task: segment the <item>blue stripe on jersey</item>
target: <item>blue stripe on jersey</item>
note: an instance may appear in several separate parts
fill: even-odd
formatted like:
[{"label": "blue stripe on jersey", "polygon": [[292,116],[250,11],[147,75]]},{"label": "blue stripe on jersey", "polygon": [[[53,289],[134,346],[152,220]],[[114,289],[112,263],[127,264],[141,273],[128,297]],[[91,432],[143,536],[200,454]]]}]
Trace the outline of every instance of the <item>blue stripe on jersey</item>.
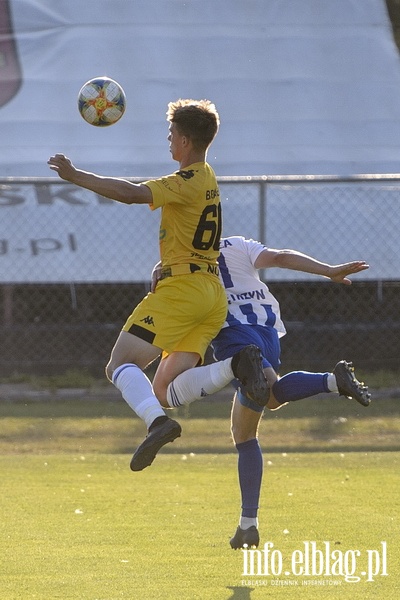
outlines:
[{"label": "blue stripe on jersey", "polygon": [[[274,327],[276,323],[276,316],[270,304],[264,304],[260,303],[259,306],[265,310],[266,316],[266,320],[263,322],[259,322],[259,318],[255,311],[252,303],[246,303],[240,304],[236,303],[236,305],[246,319],[247,324],[252,325],[259,325],[257,324],[267,325]],[[221,252],[218,259],[220,273],[225,289],[233,288],[234,284],[224,256]],[[243,322],[229,312],[229,305],[226,321],[229,326],[233,326],[241,324]]]},{"label": "blue stripe on jersey", "polygon": [[258,323],[257,315],[256,315],[253,309],[253,305],[250,303],[246,303],[248,304],[242,304],[239,306],[240,310],[245,317],[246,317],[247,321],[250,325],[254,325]]},{"label": "blue stripe on jersey", "polygon": [[265,325],[270,325],[268,326],[274,327],[276,322],[276,315],[273,311],[271,305],[267,304],[261,304],[261,306],[265,309],[267,316],[267,321],[266,319]]},{"label": "blue stripe on jersey", "polygon": [[230,310],[228,309],[226,320],[226,321],[230,327],[235,325],[239,325],[242,323],[228,311]]},{"label": "blue stripe on jersey", "polygon": [[233,281],[229,272],[228,268],[226,264],[225,258],[221,252],[218,259],[218,261],[221,275],[223,282],[225,288],[229,288],[234,287]]},{"label": "blue stripe on jersey", "polygon": [[[247,324],[254,325],[262,325],[267,326],[274,327],[276,320],[276,315],[272,310],[272,306],[268,304],[259,304],[265,310],[267,317],[265,321],[260,323],[257,315],[254,311],[252,303],[248,303],[239,305],[239,309],[246,318]],[[229,326],[237,325],[241,323],[235,316],[230,313],[228,307],[228,312],[226,320]]]}]

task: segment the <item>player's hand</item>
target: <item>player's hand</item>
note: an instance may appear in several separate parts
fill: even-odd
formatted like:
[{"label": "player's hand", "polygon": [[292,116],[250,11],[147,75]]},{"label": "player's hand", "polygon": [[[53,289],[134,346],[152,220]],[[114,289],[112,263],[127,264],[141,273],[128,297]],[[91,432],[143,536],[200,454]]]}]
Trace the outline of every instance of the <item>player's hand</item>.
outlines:
[{"label": "player's hand", "polygon": [[341,283],[349,286],[352,282],[347,276],[353,274],[358,273],[365,270],[369,268],[369,265],[364,261],[354,261],[352,262],[334,266],[330,267],[330,272],[328,276],[333,282],[337,283]]},{"label": "player's hand", "polygon": [[62,154],[56,154],[53,156],[51,156],[47,162],[52,170],[56,171],[61,178],[68,181],[73,181],[74,175],[76,172],[76,168],[72,164],[70,160]]}]

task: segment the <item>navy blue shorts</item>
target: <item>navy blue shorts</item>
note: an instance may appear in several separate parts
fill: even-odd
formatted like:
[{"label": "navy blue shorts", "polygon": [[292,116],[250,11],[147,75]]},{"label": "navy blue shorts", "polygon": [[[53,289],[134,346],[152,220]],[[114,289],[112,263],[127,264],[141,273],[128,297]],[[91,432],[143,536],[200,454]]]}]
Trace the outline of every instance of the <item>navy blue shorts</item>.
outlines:
[{"label": "navy blue shorts", "polygon": [[[215,360],[222,360],[231,357],[245,346],[253,344],[260,348],[263,358],[263,367],[272,367],[278,374],[281,362],[280,359],[280,343],[277,331],[273,327],[256,325],[245,325],[241,324],[230,327],[223,328],[218,335],[212,342]],[[242,405],[255,411],[261,413],[265,409],[244,395],[239,390],[240,384],[238,380],[233,380],[232,384],[238,391],[238,400]]]},{"label": "navy blue shorts", "polygon": [[260,348],[263,358],[263,367],[271,367],[278,373],[281,365],[280,356],[281,351],[279,338],[276,329],[269,326],[239,324],[234,326],[223,328],[211,344],[213,349],[215,360],[222,360],[231,357],[245,346],[253,344]]}]

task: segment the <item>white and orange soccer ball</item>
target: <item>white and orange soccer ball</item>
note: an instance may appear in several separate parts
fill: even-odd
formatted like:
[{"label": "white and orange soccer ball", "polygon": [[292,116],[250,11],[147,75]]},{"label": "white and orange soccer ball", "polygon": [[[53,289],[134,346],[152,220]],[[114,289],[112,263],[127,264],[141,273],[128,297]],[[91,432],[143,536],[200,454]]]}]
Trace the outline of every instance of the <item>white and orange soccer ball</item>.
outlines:
[{"label": "white and orange soccer ball", "polygon": [[112,79],[104,76],[94,78],[86,82],[79,91],[78,98],[78,106],[80,114],[86,122],[94,126],[103,127],[111,125],[120,120],[124,113],[126,108],[126,96],[124,91],[120,84]]}]

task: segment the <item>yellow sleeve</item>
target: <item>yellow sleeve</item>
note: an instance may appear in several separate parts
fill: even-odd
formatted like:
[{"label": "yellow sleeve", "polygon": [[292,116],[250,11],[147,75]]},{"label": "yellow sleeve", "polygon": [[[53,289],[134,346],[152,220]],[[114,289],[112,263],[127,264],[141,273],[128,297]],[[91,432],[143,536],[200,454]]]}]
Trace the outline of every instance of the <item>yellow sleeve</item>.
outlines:
[{"label": "yellow sleeve", "polygon": [[186,194],[182,194],[183,182],[176,173],[168,176],[157,179],[144,182],[144,184],[152,190],[153,202],[150,206],[152,211],[169,203],[182,203],[186,201]]}]

